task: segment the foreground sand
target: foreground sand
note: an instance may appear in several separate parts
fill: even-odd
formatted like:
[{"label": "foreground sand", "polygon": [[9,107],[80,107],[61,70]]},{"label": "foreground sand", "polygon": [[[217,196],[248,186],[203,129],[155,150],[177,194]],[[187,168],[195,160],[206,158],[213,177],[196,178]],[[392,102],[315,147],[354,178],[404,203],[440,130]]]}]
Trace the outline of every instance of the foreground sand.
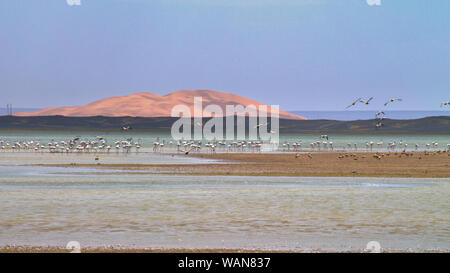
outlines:
[{"label": "foreground sand", "polygon": [[[290,251],[268,250],[242,249],[186,249],[180,248],[168,249],[146,248],[93,248],[81,249],[79,253],[302,253],[301,251]],[[70,253],[70,250],[60,247],[47,247],[25,246],[16,246],[12,247],[0,247],[0,253]],[[414,253],[415,251],[407,250],[409,251],[401,250],[393,250],[381,249],[381,252],[392,253]],[[333,251],[331,252],[346,253],[360,253],[369,252],[366,250],[355,250],[353,251]],[[417,253],[448,253],[448,251],[425,250],[424,251],[420,251]],[[318,253],[324,251],[309,251],[302,252],[304,253]]]},{"label": "foreground sand", "polygon": [[[90,167],[104,169],[140,170],[140,173],[122,172],[129,174],[151,174],[156,173],[160,174],[207,175],[230,175],[253,176],[325,176],[348,177],[356,176],[363,177],[423,177],[446,178],[450,177],[450,152],[415,152],[403,153],[399,152],[383,153],[336,153],[315,153],[311,154],[299,153],[256,154],[250,153],[194,154],[185,156],[222,160],[221,164],[101,164],[39,164],[39,166],[78,167]],[[108,174],[107,172],[94,174]]]},{"label": "foreground sand", "polygon": [[[79,250],[82,253],[287,253],[290,251],[280,251],[258,250],[234,249],[174,249],[141,248],[123,248],[105,247],[100,248],[87,248]],[[49,247],[27,246],[10,246],[8,247],[0,247],[0,253],[70,253],[71,251],[65,248],[61,247]]]}]

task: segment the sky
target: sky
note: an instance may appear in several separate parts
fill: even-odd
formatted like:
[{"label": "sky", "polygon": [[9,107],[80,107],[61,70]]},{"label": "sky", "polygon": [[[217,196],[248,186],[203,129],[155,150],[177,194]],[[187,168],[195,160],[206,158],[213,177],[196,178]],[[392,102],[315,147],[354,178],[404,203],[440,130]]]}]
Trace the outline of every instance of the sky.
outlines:
[{"label": "sky", "polygon": [[361,110],[378,110],[389,97],[403,98],[402,102],[392,104],[390,110],[439,110],[441,102],[450,100],[450,0],[170,0],[80,0],[80,5],[69,5],[73,0],[0,0],[0,105],[12,103],[14,107],[37,107],[80,105],[104,98],[140,92],[150,92],[162,95],[184,89],[208,89],[237,94],[268,104],[276,104],[285,110],[342,110],[357,97],[373,97],[371,104],[357,106]]}]

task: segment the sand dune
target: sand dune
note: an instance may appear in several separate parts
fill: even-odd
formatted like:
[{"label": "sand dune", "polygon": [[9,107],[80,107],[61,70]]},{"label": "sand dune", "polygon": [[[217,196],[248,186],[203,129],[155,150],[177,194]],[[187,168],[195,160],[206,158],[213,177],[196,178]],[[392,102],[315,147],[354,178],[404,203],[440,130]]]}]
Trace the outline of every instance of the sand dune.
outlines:
[{"label": "sand dune", "polygon": [[[194,101],[194,97],[202,97],[203,101],[203,107],[212,104],[219,105],[225,113],[225,105],[233,105],[240,104],[244,106],[253,105],[257,107],[265,104],[243,97],[234,94],[208,90],[182,90],[177,92],[172,93],[162,96],[150,93],[137,93],[125,96],[106,98],[83,106],[51,107],[33,112],[23,112],[14,114],[17,116],[51,116],[56,115],[82,117],[91,116],[109,116],[118,117],[122,116],[143,117],[167,117],[171,116],[171,111],[174,106],[179,104],[186,105],[191,108],[191,115],[194,116],[193,107]],[[291,119],[306,119],[303,117],[280,110],[279,114],[280,118]],[[267,111],[271,113],[270,106]]]}]

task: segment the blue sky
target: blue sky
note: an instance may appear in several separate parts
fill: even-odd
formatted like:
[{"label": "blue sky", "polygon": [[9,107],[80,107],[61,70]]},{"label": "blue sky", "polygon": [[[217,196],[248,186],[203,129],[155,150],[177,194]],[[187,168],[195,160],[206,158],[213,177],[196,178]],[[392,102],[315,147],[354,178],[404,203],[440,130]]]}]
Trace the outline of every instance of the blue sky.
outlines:
[{"label": "blue sky", "polygon": [[450,100],[450,0],[381,0],[381,6],[369,6],[365,0],[114,0],[81,0],[81,6],[68,6],[65,0],[1,0],[0,8],[0,92],[3,104],[10,103],[17,107],[41,107],[85,104],[102,98],[146,91],[162,95],[182,89],[209,89],[239,94],[268,104],[278,104],[284,110],[343,110],[354,98],[374,96],[373,104],[362,110],[377,110],[388,97],[402,97],[404,102],[392,104],[391,110],[438,110],[441,102]]}]

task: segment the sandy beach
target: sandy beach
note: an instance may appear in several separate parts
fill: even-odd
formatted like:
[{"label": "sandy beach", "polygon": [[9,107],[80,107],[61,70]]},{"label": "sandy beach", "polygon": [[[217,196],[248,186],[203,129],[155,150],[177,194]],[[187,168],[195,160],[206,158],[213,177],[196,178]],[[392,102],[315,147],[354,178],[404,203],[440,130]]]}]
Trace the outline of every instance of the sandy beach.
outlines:
[{"label": "sandy beach", "polygon": [[[185,156],[205,159],[220,160],[220,164],[209,163],[203,164],[104,164],[100,162],[95,164],[36,164],[40,166],[78,168],[115,169],[135,171],[140,170],[141,172],[133,174],[147,174],[156,173],[160,174],[209,175],[267,176],[293,176],[354,177],[400,177],[443,178],[450,177],[450,153],[444,152],[401,152],[371,153],[366,152],[356,153],[343,153],[335,152],[333,153],[276,153],[272,154],[248,153],[196,154]],[[101,174],[108,174],[106,171]]]}]

